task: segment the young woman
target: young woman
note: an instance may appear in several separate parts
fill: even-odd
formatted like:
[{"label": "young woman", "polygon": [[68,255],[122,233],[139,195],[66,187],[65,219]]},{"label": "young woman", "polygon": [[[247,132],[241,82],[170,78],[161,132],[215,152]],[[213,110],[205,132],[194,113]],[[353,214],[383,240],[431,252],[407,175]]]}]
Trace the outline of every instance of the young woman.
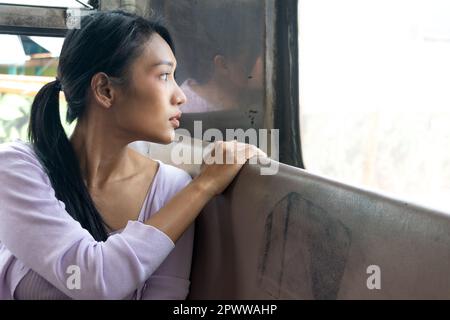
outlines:
[{"label": "young woman", "polygon": [[[81,28],[68,31],[61,53],[57,80],[45,85],[36,96],[32,106],[29,130],[30,143],[17,141],[0,146],[0,285],[0,299],[184,299],[188,295],[193,233],[193,222],[205,204],[214,196],[222,192],[240,170],[243,164],[204,164],[201,173],[193,180],[184,171],[143,156],[126,146],[133,141],[143,140],[166,144],[171,142],[181,114],[180,109],[186,98],[174,79],[176,64],[172,41],[166,29],[158,23],[120,11],[95,13],[82,19]],[[235,158],[246,159],[262,153],[258,148],[232,142],[218,142],[215,156],[225,157],[228,152],[236,149]],[[59,118],[59,90],[64,92],[68,105],[67,122],[78,121],[70,138],[66,137]]]}]

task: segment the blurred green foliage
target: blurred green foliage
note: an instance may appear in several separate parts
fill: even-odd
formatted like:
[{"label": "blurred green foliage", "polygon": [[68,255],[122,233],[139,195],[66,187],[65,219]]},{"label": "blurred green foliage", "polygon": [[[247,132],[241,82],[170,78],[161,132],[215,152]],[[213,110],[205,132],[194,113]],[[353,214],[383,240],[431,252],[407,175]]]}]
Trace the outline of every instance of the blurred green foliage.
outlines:
[{"label": "blurred green foliage", "polygon": [[[24,141],[28,141],[27,134],[29,118],[32,103],[34,98],[32,97],[16,94],[4,93],[0,95],[0,143],[12,141],[19,139]],[[67,135],[70,135],[75,127],[76,121],[75,121],[70,125],[66,123],[65,118],[67,108],[67,104],[64,100],[60,100],[60,118]]]}]

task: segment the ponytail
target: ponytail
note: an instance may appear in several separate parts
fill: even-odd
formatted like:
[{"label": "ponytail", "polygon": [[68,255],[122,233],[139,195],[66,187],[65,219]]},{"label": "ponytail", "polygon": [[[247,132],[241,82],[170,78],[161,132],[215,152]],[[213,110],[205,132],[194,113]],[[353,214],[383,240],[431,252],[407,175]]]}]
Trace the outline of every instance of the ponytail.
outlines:
[{"label": "ponytail", "polygon": [[56,197],[65,204],[66,211],[86,229],[90,232],[93,237],[98,241],[105,241],[108,237],[105,225],[91,198],[82,178],[76,155],[61,123],[59,109],[59,94],[61,87],[60,81],[58,79],[45,85],[37,94],[32,104],[31,111],[28,134],[29,139],[38,158],[48,175],[54,189]]}]

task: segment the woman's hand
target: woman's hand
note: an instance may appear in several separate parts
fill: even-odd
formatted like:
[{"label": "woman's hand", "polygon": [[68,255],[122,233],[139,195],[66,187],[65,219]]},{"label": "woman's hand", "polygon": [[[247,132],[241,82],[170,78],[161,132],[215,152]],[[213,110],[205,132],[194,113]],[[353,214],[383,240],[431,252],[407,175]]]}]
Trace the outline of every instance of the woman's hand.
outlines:
[{"label": "woman's hand", "polygon": [[200,174],[185,188],[177,194],[162,208],[156,213],[151,216],[145,223],[153,226],[164,232],[175,242],[183,233],[195,219],[203,208],[211,199],[214,196],[222,193],[231,182],[247,160],[254,156],[267,156],[264,152],[254,146],[234,141],[225,142],[221,141],[213,144],[214,148],[212,152],[207,156],[202,165]]},{"label": "woman's hand", "polygon": [[262,150],[252,145],[238,142],[234,140],[231,141],[219,141],[214,143],[211,152],[204,159],[199,176],[195,180],[203,185],[205,191],[209,193],[211,197],[222,193],[238,173],[247,160],[255,156],[268,157]]}]

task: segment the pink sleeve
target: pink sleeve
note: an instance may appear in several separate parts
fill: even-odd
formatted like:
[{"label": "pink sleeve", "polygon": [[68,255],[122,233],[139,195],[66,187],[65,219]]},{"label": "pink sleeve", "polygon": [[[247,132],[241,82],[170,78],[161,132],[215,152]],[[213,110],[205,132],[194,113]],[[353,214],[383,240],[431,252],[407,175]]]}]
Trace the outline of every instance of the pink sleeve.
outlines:
[{"label": "pink sleeve", "polygon": [[192,257],[195,224],[192,224],[185,232],[175,244],[175,248],[168,257],[146,282],[143,291],[141,299],[146,300],[156,299],[185,300],[189,292],[190,282],[190,276]]},{"label": "pink sleeve", "polygon": [[[71,298],[78,299],[120,299],[127,296],[143,284],[160,266],[175,246],[171,239],[157,228],[134,221],[130,221],[122,233],[111,236],[104,242],[95,241],[88,231],[86,230],[66,212],[64,204],[58,200],[47,176],[34,155],[23,146],[16,144],[0,145],[0,181],[2,185],[0,189],[0,242],[6,246],[14,256]],[[68,289],[67,282],[73,265],[80,271],[80,289]]]}]

